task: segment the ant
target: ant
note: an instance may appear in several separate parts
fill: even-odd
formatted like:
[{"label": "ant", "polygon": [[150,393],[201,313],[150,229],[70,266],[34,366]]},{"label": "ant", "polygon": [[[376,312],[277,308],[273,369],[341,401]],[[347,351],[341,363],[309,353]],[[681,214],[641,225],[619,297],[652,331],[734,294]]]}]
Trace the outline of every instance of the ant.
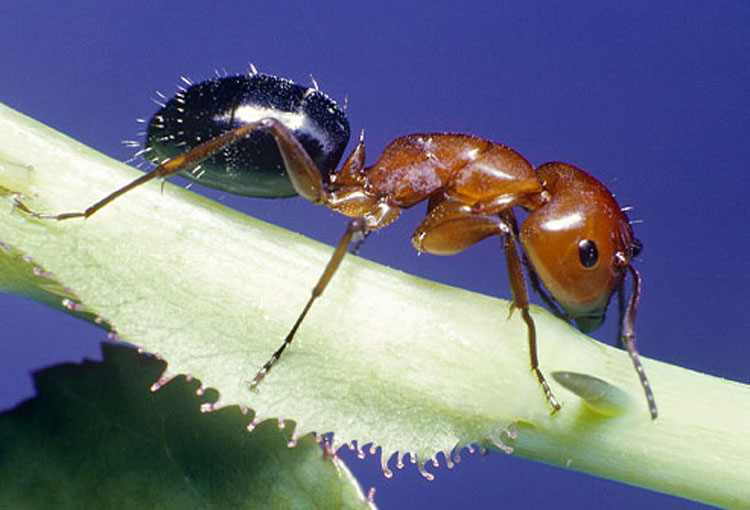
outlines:
[{"label": "ant", "polygon": [[[249,384],[254,390],[290,344],[314,301],[322,295],[350,246],[357,250],[367,234],[395,222],[402,210],[427,200],[427,213],[411,238],[418,251],[439,255],[453,255],[490,236],[499,236],[503,242],[512,296],[511,314],[517,308],[527,326],[531,368],[554,412],[561,408],[539,366],[535,325],[530,313],[524,266],[532,286],[557,316],[573,321],[583,333],[596,329],[603,321],[611,296],[619,291],[621,324],[619,344],[629,353],[646,396],[652,420],[658,417],[655,400],[635,346],[635,319],[641,293],[641,277],[630,261],[641,251],[641,243],[634,236],[629,220],[605,185],[581,169],[563,162],[548,162],[535,169],[521,154],[504,145],[467,134],[413,134],[393,139],[375,163],[366,168],[364,133],[339,170],[335,171],[349,138],[349,125],[341,108],[321,91],[253,70],[249,75],[219,78],[193,85],[190,81],[150,119],[144,157],[156,160],[157,167],[82,211],[57,214],[32,213],[35,217],[62,220],[79,217],[86,218],[125,193],[153,179],[181,173],[198,182],[236,194],[272,197],[299,196],[352,218],[298,318],[281,345]],[[633,279],[632,292],[625,304],[623,283],[628,272]],[[529,213],[519,226],[514,210],[518,206]]]}]

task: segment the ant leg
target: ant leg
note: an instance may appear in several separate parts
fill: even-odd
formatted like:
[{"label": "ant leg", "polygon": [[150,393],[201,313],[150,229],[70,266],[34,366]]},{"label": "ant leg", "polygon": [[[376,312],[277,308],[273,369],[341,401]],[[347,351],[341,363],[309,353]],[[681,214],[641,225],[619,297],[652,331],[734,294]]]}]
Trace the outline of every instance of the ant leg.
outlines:
[{"label": "ant leg", "polygon": [[352,243],[351,248],[349,252],[354,255],[358,255],[365,241],[369,235],[373,231],[369,230],[365,230],[358,239],[353,239]]},{"label": "ant leg", "polygon": [[489,216],[472,214],[472,208],[458,200],[446,197],[443,201],[434,204],[427,216],[417,228],[412,239],[416,249],[438,255],[450,255],[461,252],[470,246],[491,235],[501,235],[505,240],[505,247],[507,267],[513,298],[512,309],[519,309],[527,326],[531,368],[540,384],[547,400],[553,408],[553,412],[558,411],[561,407],[539,367],[537,351],[535,324],[529,312],[529,302],[520,259],[518,254],[513,227],[515,219],[511,211],[504,211],[496,215]]},{"label": "ant leg", "polygon": [[485,238],[494,235],[507,235],[510,231],[510,227],[496,216],[480,215],[473,214],[471,206],[459,200],[448,197],[441,197],[439,201],[430,200],[428,214],[415,230],[412,237],[412,243],[417,250],[436,255],[453,255],[461,252]]},{"label": "ant leg", "polygon": [[629,262],[626,267],[630,272],[633,278],[633,287],[631,295],[624,313],[621,317],[621,341],[624,345],[632,361],[637,373],[648,403],[650,413],[652,420],[657,419],[658,413],[654,396],[651,387],[640,360],[638,352],[635,345],[635,318],[640,299],[641,285],[641,278],[638,272]]},{"label": "ant leg", "polygon": [[531,284],[532,289],[539,295],[549,310],[558,318],[566,322],[570,322],[571,317],[560,309],[558,305],[549,295],[545,290],[535,270],[525,253],[522,253],[522,263],[525,268]]},{"label": "ant leg", "polygon": [[505,249],[507,268],[513,299],[512,309],[519,309],[527,326],[530,360],[531,368],[541,386],[547,400],[552,407],[554,412],[560,410],[561,406],[552,392],[543,374],[540,369],[537,351],[536,331],[534,322],[529,312],[529,301],[521,263],[516,246],[515,234],[511,233],[506,238]]},{"label": "ant leg", "polygon": [[147,182],[159,177],[165,178],[180,172],[193,165],[197,164],[228,146],[251,134],[254,130],[266,128],[266,124],[263,119],[259,121],[246,124],[212,139],[188,151],[161,164],[151,171],[140,176],[131,182],[109,194],[83,211],[54,214],[46,214],[30,211],[31,215],[38,218],[46,219],[63,220],[80,217],[87,218],[117,198],[129,191]]},{"label": "ant leg", "polygon": [[290,133],[282,123],[272,117],[259,120],[263,129],[273,135],[282,157],[287,174],[298,195],[316,204],[322,204],[326,200],[322,178],[319,170],[304,148],[294,135]]},{"label": "ant leg", "polygon": [[[324,204],[337,210],[336,201],[347,202],[346,195],[335,198],[328,193],[319,170],[302,145],[282,123],[273,118],[261,119],[264,129],[274,137],[282,157],[289,178],[298,195],[318,205]],[[362,173],[365,162],[364,130],[357,144],[338,172],[331,175],[329,184],[335,183],[337,188],[354,186],[357,190],[356,195],[361,198],[360,188],[364,187],[364,179]],[[374,203],[367,206],[362,206],[361,215],[367,215],[375,205]],[[358,216],[350,212],[344,214],[351,216]],[[368,220],[368,229],[372,227]]]},{"label": "ant leg", "polygon": [[349,221],[347,228],[313,290],[309,299],[293,326],[285,338],[283,344],[276,350],[268,361],[257,373],[249,385],[251,390],[255,389],[279,359],[286,348],[291,344],[297,331],[315,300],[320,297],[335,273],[344,257],[350,244],[359,242],[359,237],[365,234],[365,221],[360,216]]},{"label": "ant leg", "polygon": [[[569,323],[571,318],[564,312],[560,309],[558,305],[545,290],[533,266],[527,256],[522,250],[522,263],[525,268],[531,284],[532,289],[539,295],[546,305],[552,312],[555,316]],[[514,214],[509,214],[507,219],[511,221],[511,225],[514,236],[518,239],[519,233],[519,228]]]}]

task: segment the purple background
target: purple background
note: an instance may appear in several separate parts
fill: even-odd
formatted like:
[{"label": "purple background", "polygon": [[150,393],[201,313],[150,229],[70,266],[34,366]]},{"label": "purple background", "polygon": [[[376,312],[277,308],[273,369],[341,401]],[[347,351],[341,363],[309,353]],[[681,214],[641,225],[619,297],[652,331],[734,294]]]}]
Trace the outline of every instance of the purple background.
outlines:
[{"label": "purple background", "polygon": [[[594,174],[615,192],[621,205],[633,206],[637,234],[646,247],[637,264],[644,277],[644,292],[637,330],[643,355],[740,381],[750,383],[748,242],[747,225],[750,93],[750,5],[745,2],[630,2],[627,6],[556,2],[372,2],[288,3],[282,2],[200,3],[210,7],[196,8],[183,1],[91,3],[91,8],[53,3],[5,0],[0,7],[0,100],[122,161],[133,153],[120,140],[136,138],[136,118],[153,114],[155,89],[171,96],[182,74],[197,80],[211,77],[215,68],[241,74],[252,61],[261,71],[288,77],[306,85],[312,73],[322,89],[340,102],[348,96],[348,114],[355,136],[364,126],[371,162],[392,137],[415,132],[445,131],[468,132],[509,144],[537,165],[550,160],[570,161]],[[386,481],[375,457],[349,463],[365,487],[377,486],[376,501],[384,508],[469,506],[479,508],[553,505],[558,508],[701,508],[697,504],[494,453],[485,458],[468,454],[454,470],[438,469],[436,482],[424,481],[412,465]],[[1,325],[0,334],[0,408],[7,408],[32,395],[30,372],[54,363],[98,357],[103,331],[18,297],[0,294]],[[497,240],[489,240],[454,258],[417,256],[408,240],[423,211],[420,206],[368,241],[361,255],[414,274],[493,295],[510,296]],[[345,222],[334,213],[297,199],[279,201],[238,198],[194,187],[248,213],[332,244],[339,238]],[[615,336],[613,314],[595,337],[609,341]]]}]

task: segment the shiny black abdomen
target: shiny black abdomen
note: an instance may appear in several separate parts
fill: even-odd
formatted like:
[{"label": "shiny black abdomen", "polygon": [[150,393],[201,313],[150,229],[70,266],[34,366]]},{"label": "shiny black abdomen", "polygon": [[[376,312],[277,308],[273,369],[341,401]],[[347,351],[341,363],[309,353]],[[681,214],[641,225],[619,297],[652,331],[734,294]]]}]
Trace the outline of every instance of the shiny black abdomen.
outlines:
[{"label": "shiny black abdomen", "polygon": [[[158,161],[174,157],[240,125],[267,117],[273,117],[280,121],[296,136],[318,167],[324,180],[338,165],[349,138],[349,126],[343,110],[323,92],[297,85],[288,80],[269,75],[254,74],[250,75],[219,78],[196,84],[177,94],[153,116],[149,123],[146,144],[146,157]],[[204,185],[240,195],[264,197],[284,197],[296,194],[286,174],[280,154],[272,136],[264,131],[256,131],[248,138],[229,146],[201,163],[199,167],[181,174]]]}]

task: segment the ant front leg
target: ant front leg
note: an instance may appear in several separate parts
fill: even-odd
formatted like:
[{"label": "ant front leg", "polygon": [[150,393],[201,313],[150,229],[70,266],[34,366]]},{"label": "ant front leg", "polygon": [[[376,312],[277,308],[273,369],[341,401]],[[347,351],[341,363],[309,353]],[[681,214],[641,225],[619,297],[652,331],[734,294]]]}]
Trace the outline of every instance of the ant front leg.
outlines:
[{"label": "ant front leg", "polygon": [[425,219],[417,228],[412,238],[414,246],[420,251],[441,255],[450,255],[458,253],[483,239],[492,235],[498,235],[504,237],[507,266],[513,298],[512,309],[519,309],[527,326],[531,368],[540,384],[547,400],[552,407],[554,412],[558,411],[561,407],[539,367],[537,351],[535,324],[529,312],[528,296],[523,275],[521,261],[518,254],[513,226],[516,220],[509,209],[496,215],[473,215],[471,206],[457,199],[445,197],[443,199],[432,201],[430,211]]},{"label": "ant front leg", "polygon": [[[571,317],[560,309],[558,305],[545,290],[537,273],[525,253],[522,253],[522,262],[530,281],[532,289],[537,293],[548,308],[556,317],[566,322],[570,323]],[[516,239],[518,234],[516,230]]]},{"label": "ant front leg", "polygon": [[[545,290],[536,271],[525,252],[522,251],[522,263],[526,270],[532,288],[541,298],[554,315],[564,321],[569,323],[571,319],[569,315],[562,311],[558,305]],[[518,240],[519,232],[518,225],[514,214],[507,214],[507,218],[511,223],[512,230],[514,238]]]},{"label": "ant front leg", "polygon": [[[528,294],[524,278],[521,262],[516,245],[515,233],[511,230],[510,234],[506,236],[505,251],[508,275],[513,298],[511,313],[515,309],[519,309],[527,326],[530,360],[531,368],[543,390],[546,397],[554,412],[559,411],[561,407],[539,367],[537,348],[535,323],[529,312],[529,305]],[[507,219],[511,224],[515,224],[515,218],[511,210],[500,212],[499,216]]]}]

